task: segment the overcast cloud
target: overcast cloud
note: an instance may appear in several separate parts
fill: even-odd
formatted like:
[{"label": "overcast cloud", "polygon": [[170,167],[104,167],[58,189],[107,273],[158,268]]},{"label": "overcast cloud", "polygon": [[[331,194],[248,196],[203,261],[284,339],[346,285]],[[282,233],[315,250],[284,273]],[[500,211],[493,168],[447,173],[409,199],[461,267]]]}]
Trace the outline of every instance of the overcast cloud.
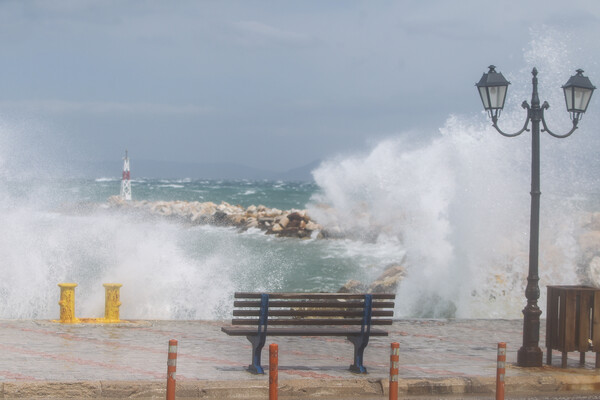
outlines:
[{"label": "overcast cloud", "polygon": [[[281,172],[338,154],[363,150],[382,138],[402,134],[433,136],[450,114],[476,115],[482,109],[474,85],[489,64],[496,64],[505,75],[525,67],[524,52],[535,35],[559,35],[573,55],[573,64],[583,68],[597,86],[600,82],[600,70],[596,61],[600,55],[600,1],[492,1],[476,0],[454,1],[215,1],[5,0],[0,5],[0,115],[6,135],[22,134],[43,150],[68,162],[120,160],[126,147],[133,159],[192,162],[228,162]],[[34,123],[35,132],[24,132]]]}]

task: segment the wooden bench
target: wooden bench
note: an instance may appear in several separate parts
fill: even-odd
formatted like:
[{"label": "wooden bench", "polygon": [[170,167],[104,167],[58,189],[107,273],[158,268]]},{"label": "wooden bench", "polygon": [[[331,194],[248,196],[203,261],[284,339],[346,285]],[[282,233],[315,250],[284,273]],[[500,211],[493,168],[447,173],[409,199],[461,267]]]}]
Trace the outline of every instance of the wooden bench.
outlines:
[{"label": "wooden bench", "polygon": [[366,373],[366,369],[363,365],[363,354],[370,336],[388,336],[387,331],[371,327],[375,325],[392,325],[395,294],[310,293],[259,293],[235,292],[235,296],[232,325],[220,329],[227,334],[234,336],[246,336],[252,345],[252,364],[247,368],[250,372],[258,374],[264,373],[261,363],[261,352],[267,336],[340,336],[345,337],[354,344],[354,362],[350,367],[351,372]]}]

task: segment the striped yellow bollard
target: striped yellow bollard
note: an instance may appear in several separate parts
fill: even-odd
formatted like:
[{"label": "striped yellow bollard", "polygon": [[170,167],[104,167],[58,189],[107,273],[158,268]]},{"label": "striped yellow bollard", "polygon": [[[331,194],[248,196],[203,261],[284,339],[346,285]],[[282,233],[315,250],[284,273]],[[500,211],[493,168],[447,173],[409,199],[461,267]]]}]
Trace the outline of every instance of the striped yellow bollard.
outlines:
[{"label": "striped yellow bollard", "polygon": [[60,300],[58,304],[60,305],[60,323],[76,323],[80,321],[75,317],[75,294],[74,290],[77,284],[73,283],[60,283],[57,285],[61,288]]},{"label": "striped yellow bollard", "polygon": [[102,285],[105,287],[105,318],[104,318],[106,322],[120,322],[119,309],[121,304],[120,299],[120,287],[122,287],[122,284],[112,283],[106,283]]}]

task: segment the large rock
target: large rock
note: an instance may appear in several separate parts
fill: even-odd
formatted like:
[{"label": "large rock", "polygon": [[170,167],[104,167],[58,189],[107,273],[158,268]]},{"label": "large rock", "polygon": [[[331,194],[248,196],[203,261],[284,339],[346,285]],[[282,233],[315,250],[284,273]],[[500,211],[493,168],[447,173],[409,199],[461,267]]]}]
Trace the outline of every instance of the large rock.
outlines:
[{"label": "large rock", "polygon": [[271,231],[273,233],[278,233],[282,231],[283,231],[283,227],[278,223],[275,223],[271,228],[270,232]]},{"label": "large rock", "polygon": [[306,225],[305,229],[311,231],[321,230],[322,228],[320,225],[315,223],[311,221],[310,221],[306,223]]},{"label": "large rock", "polygon": [[278,223],[282,228],[286,228],[287,227],[289,223],[289,219],[286,215],[282,216],[278,219]]},{"label": "large rock", "polygon": [[245,229],[256,228],[260,227],[257,219],[253,217],[249,217],[247,220],[245,227]]},{"label": "large rock", "polygon": [[355,280],[349,280],[348,282],[341,287],[338,291],[338,293],[365,293],[367,290],[367,286],[362,283],[362,282]]},{"label": "large rock", "polygon": [[406,274],[405,268],[403,266],[396,264],[390,264],[378,278],[369,285],[368,285],[356,280],[350,280],[337,291],[340,293],[384,293],[395,294],[399,284]]},{"label": "large rock", "polygon": [[400,265],[389,265],[385,270],[374,282],[369,285],[369,291],[373,293],[396,293],[398,286],[400,282],[404,277],[406,273],[405,268]]}]

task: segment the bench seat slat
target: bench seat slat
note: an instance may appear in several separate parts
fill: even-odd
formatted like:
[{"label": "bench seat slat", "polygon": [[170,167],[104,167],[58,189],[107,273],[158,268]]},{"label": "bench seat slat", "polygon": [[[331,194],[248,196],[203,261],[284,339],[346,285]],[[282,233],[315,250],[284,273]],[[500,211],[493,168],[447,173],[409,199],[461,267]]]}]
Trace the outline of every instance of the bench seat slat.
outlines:
[{"label": "bench seat slat", "polygon": [[[365,294],[345,293],[268,293],[270,299],[363,299]],[[250,299],[254,298],[258,299],[261,297],[261,293],[251,292],[234,292],[234,298],[246,298]],[[388,299],[392,300],[395,299],[395,294],[372,293],[372,299]]]},{"label": "bench seat slat", "polygon": [[[270,309],[268,315],[275,317],[322,317],[326,316],[347,317],[356,317],[360,318],[364,315],[362,310],[325,310],[319,309],[313,310],[301,309],[292,309],[288,310],[282,309]],[[233,316],[257,317],[260,316],[260,310],[251,310],[247,309],[241,310],[233,310]],[[372,310],[372,317],[393,317],[393,310]]]},{"label": "bench seat slat", "polygon": [[[273,308],[282,307],[305,308],[358,308],[362,309],[364,307],[364,303],[360,301],[350,301],[346,302],[336,301],[317,301],[269,300],[269,309]],[[234,307],[254,308],[260,308],[261,305],[260,301],[254,301],[236,300],[234,303]],[[383,308],[394,308],[394,302],[372,301],[372,309]]]},{"label": "bench seat slat", "polygon": [[[361,334],[361,329],[335,328],[323,328],[311,327],[302,329],[294,328],[269,328],[266,332],[266,336],[356,336]],[[256,335],[256,329],[250,329],[242,327],[222,327],[221,330],[231,336],[247,336]],[[380,329],[371,329],[370,336],[388,336],[388,332]]]},{"label": "bench seat slat", "polygon": [[[268,319],[267,326],[280,325],[294,325],[298,326],[307,325],[362,325],[362,319],[324,319],[320,318],[308,319],[295,319],[291,318],[289,319]],[[258,319],[232,319],[232,325],[258,325],[259,321]],[[371,325],[392,325],[393,321],[392,319],[371,319]]]}]

